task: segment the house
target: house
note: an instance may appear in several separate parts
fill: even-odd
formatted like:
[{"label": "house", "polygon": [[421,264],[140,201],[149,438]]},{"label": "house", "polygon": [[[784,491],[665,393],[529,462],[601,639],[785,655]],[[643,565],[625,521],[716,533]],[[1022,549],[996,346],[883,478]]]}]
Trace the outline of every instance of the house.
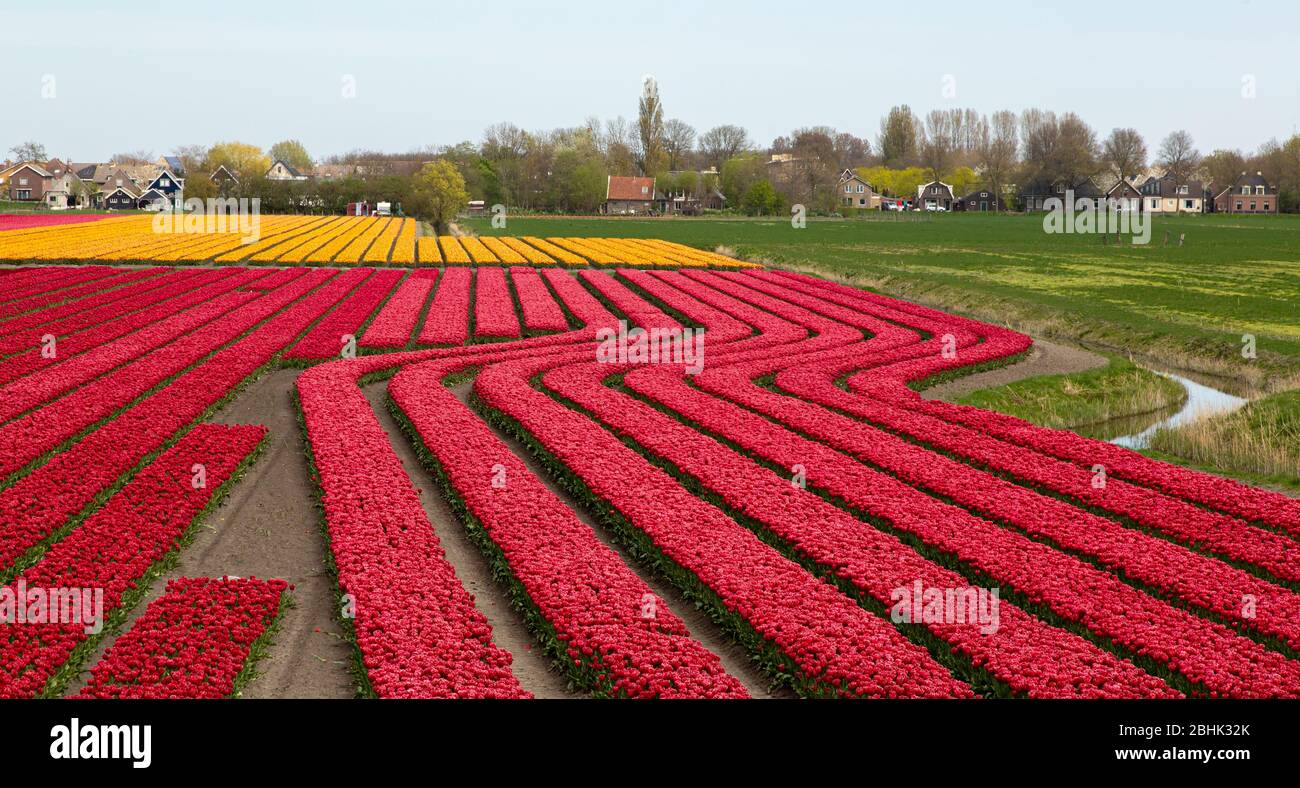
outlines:
[{"label": "house", "polygon": [[1026,212],[1045,211],[1049,209],[1048,201],[1055,199],[1063,201],[1066,196],[1066,184],[1058,179],[1038,178],[1021,187],[1018,194],[1022,210]]},{"label": "house", "polygon": [[1152,213],[1176,213],[1183,212],[1200,213],[1207,210],[1206,187],[1201,181],[1192,179],[1177,183],[1172,175],[1147,178],[1139,188],[1142,196],[1142,210]]},{"label": "house", "polygon": [[1244,171],[1233,184],[1220,191],[1214,198],[1214,211],[1226,213],[1278,213],[1279,209],[1278,187],[1268,183],[1260,171],[1250,175]]},{"label": "house", "polygon": [[851,170],[847,169],[841,173],[837,187],[837,195],[842,206],[863,209],[880,209],[880,197],[868,182]]},{"label": "house", "polygon": [[626,215],[650,213],[654,209],[655,187],[655,179],[651,177],[623,176],[607,176],[607,198],[603,208],[603,213]]},{"label": "house", "polygon": [[991,211],[995,212],[999,210],[999,201],[995,193],[988,189],[982,189],[971,192],[960,198],[954,205],[954,210],[960,211],[983,212]]},{"label": "house", "polygon": [[143,193],[136,201],[137,207],[143,210],[147,210],[156,211],[169,209],[172,205],[172,201],[170,197],[154,188],[150,188]]},{"label": "house", "polygon": [[726,201],[725,195],[718,188],[712,188],[707,191],[701,199],[701,207],[705,210],[721,210],[725,207]]},{"label": "house", "polygon": [[139,184],[143,190],[142,198],[152,193],[156,193],[166,203],[158,207],[170,207],[183,194],[184,179],[178,176],[171,170],[163,168],[146,184]]},{"label": "house", "polygon": [[139,205],[140,195],[135,186],[127,179],[120,179],[114,178],[112,184],[122,183],[119,185],[108,185],[101,194],[100,203],[106,210],[125,210],[136,209]]},{"label": "house", "polygon": [[303,174],[288,163],[281,159],[276,159],[266,173],[265,179],[275,181],[303,181],[307,180],[307,176]]},{"label": "house", "polygon": [[228,191],[239,185],[239,178],[228,168],[222,163],[215,171],[211,173],[209,177],[217,186],[220,193],[224,196],[228,193]]},{"label": "house", "polygon": [[1141,209],[1142,196],[1138,189],[1129,181],[1123,178],[1118,178],[1104,191],[1104,198],[1109,205],[1120,211],[1137,211]]},{"label": "house", "polygon": [[953,210],[953,205],[956,200],[951,186],[938,180],[918,186],[915,207],[930,210],[942,209],[946,211]]},{"label": "house", "polygon": [[44,200],[46,191],[52,178],[51,173],[40,164],[33,162],[29,162],[18,165],[9,173],[7,187],[7,196],[10,200],[35,202]]}]

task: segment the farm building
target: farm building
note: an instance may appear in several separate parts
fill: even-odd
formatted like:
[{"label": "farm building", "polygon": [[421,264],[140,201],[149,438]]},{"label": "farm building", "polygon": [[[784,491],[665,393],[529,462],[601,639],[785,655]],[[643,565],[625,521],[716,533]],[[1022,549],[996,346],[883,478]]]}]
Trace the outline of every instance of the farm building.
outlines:
[{"label": "farm building", "polygon": [[1184,182],[1177,182],[1170,174],[1165,176],[1148,178],[1139,189],[1142,195],[1142,210],[1154,213],[1175,213],[1182,212],[1201,213],[1208,209],[1205,184],[1198,180],[1188,180]]},{"label": "farm building", "polygon": [[608,176],[607,185],[607,198],[602,211],[607,214],[627,215],[651,213],[655,206],[655,179],[651,177],[621,176]]},{"label": "farm building", "polygon": [[916,206],[925,209],[934,209],[953,210],[953,205],[956,200],[951,185],[936,180],[919,186],[917,192]]},{"label": "farm building", "polygon": [[841,173],[837,188],[837,193],[840,199],[840,204],[845,207],[852,207],[864,209],[880,209],[880,197],[866,180],[852,171],[846,169]]},{"label": "farm building", "polygon": [[1233,184],[1220,191],[1214,198],[1214,211],[1226,213],[1278,213],[1278,188],[1268,183],[1260,171],[1250,175],[1244,171]]},{"label": "farm building", "polygon": [[980,212],[995,211],[999,210],[999,202],[995,193],[988,189],[981,189],[972,192],[960,198],[954,205],[954,210],[961,211]]},{"label": "farm building", "polygon": [[266,173],[265,179],[275,181],[304,181],[309,178],[305,175],[288,163],[281,159],[276,159]]}]

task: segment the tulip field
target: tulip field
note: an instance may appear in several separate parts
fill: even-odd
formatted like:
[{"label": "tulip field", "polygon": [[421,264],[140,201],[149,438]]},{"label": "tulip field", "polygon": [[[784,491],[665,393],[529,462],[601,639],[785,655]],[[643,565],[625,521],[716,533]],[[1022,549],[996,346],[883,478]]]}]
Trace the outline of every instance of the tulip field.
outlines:
[{"label": "tulip field", "polygon": [[753,264],[679,244],[650,239],[554,238],[489,238],[419,235],[416,221],[408,218],[328,216],[161,216],[132,215],[0,216],[0,239],[0,262],[20,261],[189,264],[257,264],[479,265],[701,267],[742,268]]},{"label": "tulip field", "polygon": [[[211,578],[166,575],[237,489],[267,483],[269,427],[212,418],[264,375],[293,374],[294,441],[309,469],[334,616],[345,637],[358,696],[390,698],[530,698],[543,692],[519,661],[540,654],[569,697],[738,698],[777,694],[822,698],[1101,698],[1300,697],[1300,500],[1010,417],[919,396],[925,382],[1017,360],[1033,342],[1017,332],[828,281],[656,240],[418,236],[410,219],[264,217],[261,239],[156,237],[144,216],[1,230],[0,305],[0,583],[9,597],[39,589],[93,589],[102,595],[104,630],[52,619],[0,622],[0,697],[168,698],[237,696],[296,642],[275,637],[304,577],[243,578],[236,563]],[[452,529],[473,544],[475,564],[444,544]],[[525,631],[526,646],[502,636],[503,615]],[[471,586],[466,575],[481,563],[491,583]]]}]

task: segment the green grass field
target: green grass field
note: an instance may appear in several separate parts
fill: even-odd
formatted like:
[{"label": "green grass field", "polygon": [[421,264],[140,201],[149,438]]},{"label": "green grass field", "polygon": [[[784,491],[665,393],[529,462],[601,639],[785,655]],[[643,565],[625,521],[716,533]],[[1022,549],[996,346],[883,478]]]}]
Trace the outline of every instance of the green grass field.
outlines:
[{"label": "green grass field", "polygon": [[[493,229],[487,219],[471,219],[465,226],[483,235],[656,237],[709,249],[723,246],[744,257],[838,278],[871,289],[1014,327],[1028,333],[1114,351],[1212,377],[1219,386],[1240,391],[1278,391],[1300,385],[1300,216],[1239,217],[1206,215],[1156,219],[1149,245],[1103,243],[1098,235],[1047,235],[1040,215],[872,214],[856,219],[810,219],[805,228],[795,230],[787,220],[755,219],[510,218],[506,229]],[[1257,359],[1241,357],[1245,334],[1255,335]]]}]

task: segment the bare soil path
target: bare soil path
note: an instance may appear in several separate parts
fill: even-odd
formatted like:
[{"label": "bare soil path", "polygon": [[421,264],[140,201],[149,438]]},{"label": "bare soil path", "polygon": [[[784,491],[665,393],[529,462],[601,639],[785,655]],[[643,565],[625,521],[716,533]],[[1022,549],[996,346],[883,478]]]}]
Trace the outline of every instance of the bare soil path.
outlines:
[{"label": "bare soil path", "polygon": [[1022,360],[1006,366],[954,379],[926,389],[920,393],[922,398],[952,401],[977,390],[1010,384],[1027,378],[1048,375],[1071,374],[1104,367],[1108,362],[1104,356],[1084,349],[1036,338],[1028,356]]}]

